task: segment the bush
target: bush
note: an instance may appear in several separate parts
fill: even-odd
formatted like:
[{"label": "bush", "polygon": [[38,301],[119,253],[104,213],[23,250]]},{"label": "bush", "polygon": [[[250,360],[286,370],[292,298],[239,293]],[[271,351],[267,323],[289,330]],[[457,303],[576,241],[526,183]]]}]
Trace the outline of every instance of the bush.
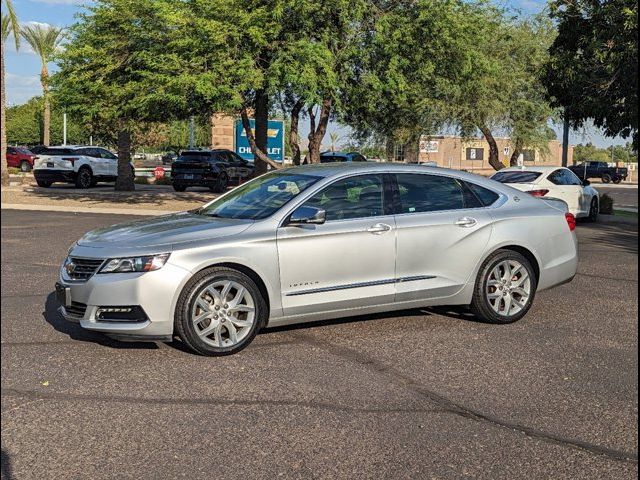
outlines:
[{"label": "bush", "polygon": [[612,197],[605,193],[605,194],[600,195],[600,213],[605,214],[613,214],[613,211],[614,201]]},{"label": "bush", "polygon": [[19,168],[13,167],[8,167],[8,173],[11,174],[19,174],[21,173]]},{"label": "bush", "polygon": [[136,176],[134,179],[134,183],[136,184],[147,185],[149,184],[148,179],[147,177],[140,177]]}]

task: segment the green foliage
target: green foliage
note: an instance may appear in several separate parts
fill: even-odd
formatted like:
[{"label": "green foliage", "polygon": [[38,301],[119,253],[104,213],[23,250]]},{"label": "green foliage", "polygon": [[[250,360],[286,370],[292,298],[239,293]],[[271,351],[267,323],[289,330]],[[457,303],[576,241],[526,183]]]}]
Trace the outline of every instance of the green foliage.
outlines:
[{"label": "green foliage", "polygon": [[[632,144],[628,143],[625,145],[618,145],[606,148],[599,148],[590,143],[585,144],[580,144],[575,146],[573,156],[575,162],[591,161],[612,162],[624,162],[626,163],[633,162],[637,163],[638,159],[637,151],[635,151]],[[613,148],[613,156],[612,152],[611,148]]]},{"label": "green foliage", "polygon": [[[20,35],[21,27],[11,0],[2,0],[3,10],[1,18],[1,38],[3,45],[6,41],[10,33],[12,33],[14,38],[14,44],[17,51],[20,46]],[[4,78],[2,80],[4,83]]]},{"label": "green foliage", "polygon": [[46,64],[51,61],[57,49],[64,38],[62,28],[46,25],[36,24],[32,25],[23,26],[21,30],[21,35],[39,57],[44,67],[46,68]]},{"label": "green foliage", "polygon": [[614,199],[606,193],[600,195],[600,214],[613,214],[614,208]]},{"label": "green foliage", "polygon": [[[43,97],[34,97],[24,104],[7,108],[6,117],[7,140],[9,144],[18,145],[34,145],[41,144],[43,136]],[[51,121],[51,145],[61,144],[63,140],[63,111],[53,98]],[[71,144],[79,144],[88,143],[89,133],[76,119],[68,118],[67,127],[67,141]],[[95,141],[100,141],[96,137]]]},{"label": "green foliage", "polygon": [[590,117],[596,126],[603,128],[606,136],[633,136],[633,144],[638,148],[638,0],[613,0],[605,2],[598,0],[554,0],[550,3],[552,18],[557,22],[558,34],[550,50],[551,57],[546,67],[545,82],[556,106],[564,108],[567,117],[574,126],[580,126]]}]

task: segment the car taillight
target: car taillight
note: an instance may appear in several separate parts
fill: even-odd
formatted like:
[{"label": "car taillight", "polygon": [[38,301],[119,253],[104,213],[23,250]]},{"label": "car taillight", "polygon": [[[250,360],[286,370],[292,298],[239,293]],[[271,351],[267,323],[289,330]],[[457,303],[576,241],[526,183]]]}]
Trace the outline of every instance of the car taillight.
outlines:
[{"label": "car taillight", "polygon": [[63,157],[62,160],[65,161],[69,161],[73,166],[75,161],[79,160],[79,158],[73,157]]},{"label": "car taillight", "polygon": [[529,194],[535,197],[542,197],[546,195],[549,191],[548,189],[539,189],[541,190],[536,190],[528,191]]},{"label": "car taillight", "polygon": [[570,231],[574,231],[576,227],[576,218],[572,213],[567,212],[565,215],[566,220],[569,227]]}]

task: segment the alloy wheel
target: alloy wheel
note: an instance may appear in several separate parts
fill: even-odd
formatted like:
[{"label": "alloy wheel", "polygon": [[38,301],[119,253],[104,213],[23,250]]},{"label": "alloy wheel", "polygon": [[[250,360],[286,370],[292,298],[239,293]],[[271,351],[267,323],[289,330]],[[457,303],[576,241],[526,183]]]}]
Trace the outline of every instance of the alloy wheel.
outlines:
[{"label": "alloy wheel", "polygon": [[237,282],[229,280],[217,280],[205,286],[196,294],[191,311],[191,319],[195,331],[202,341],[213,347],[231,347],[243,341],[250,332],[256,317],[256,309],[253,297],[245,287]]},{"label": "alloy wheel", "polygon": [[507,317],[512,316],[517,314],[527,306],[531,296],[531,280],[527,269],[519,262],[515,260],[504,260],[496,265],[491,271],[486,282],[486,297],[491,307],[498,315]]}]

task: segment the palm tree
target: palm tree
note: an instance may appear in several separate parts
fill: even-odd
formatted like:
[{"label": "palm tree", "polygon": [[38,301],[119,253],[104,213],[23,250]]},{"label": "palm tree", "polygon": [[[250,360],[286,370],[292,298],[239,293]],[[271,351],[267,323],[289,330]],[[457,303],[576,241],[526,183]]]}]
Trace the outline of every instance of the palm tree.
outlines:
[{"label": "palm tree", "polygon": [[63,29],[48,25],[35,24],[35,25],[24,26],[21,33],[23,38],[40,58],[41,62],[41,83],[43,91],[44,108],[43,123],[43,144],[49,146],[50,114],[49,87],[49,74],[47,64],[52,61],[53,57],[63,38]]},{"label": "palm tree", "polygon": [[340,136],[338,132],[332,132],[330,133],[331,147],[331,151],[334,152],[336,151],[337,144],[341,137]]},{"label": "palm tree", "polygon": [[9,181],[9,177],[6,156],[7,139],[6,134],[6,111],[5,71],[4,54],[4,45],[10,33],[12,33],[14,38],[16,50],[19,48],[20,40],[20,25],[14,9],[11,0],[3,0],[3,6],[7,13],[2,15],[1,20],[1,37],[0,54],[1,72],[0,125],[1,134],[0,149],[0,157],[1,181],[2,185],[8,185]]}]

